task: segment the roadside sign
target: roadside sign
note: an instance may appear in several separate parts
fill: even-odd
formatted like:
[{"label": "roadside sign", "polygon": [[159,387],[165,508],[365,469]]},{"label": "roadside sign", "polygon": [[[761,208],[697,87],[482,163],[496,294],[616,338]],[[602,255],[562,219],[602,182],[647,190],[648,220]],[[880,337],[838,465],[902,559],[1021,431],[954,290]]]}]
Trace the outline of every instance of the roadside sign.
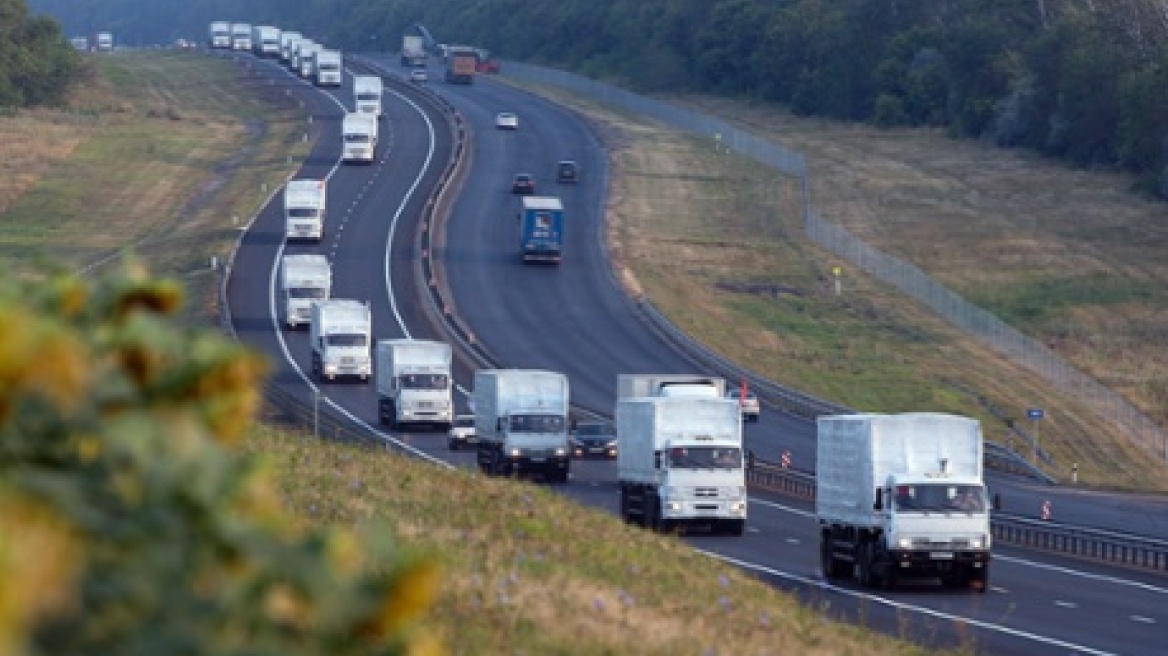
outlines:
[{"label": "roadside sign", "polygon": [[1032,408],[1027,411],[1028,418],[1032,420],[1036,420],[1044,418],[1044,410],[1040,408]]}]

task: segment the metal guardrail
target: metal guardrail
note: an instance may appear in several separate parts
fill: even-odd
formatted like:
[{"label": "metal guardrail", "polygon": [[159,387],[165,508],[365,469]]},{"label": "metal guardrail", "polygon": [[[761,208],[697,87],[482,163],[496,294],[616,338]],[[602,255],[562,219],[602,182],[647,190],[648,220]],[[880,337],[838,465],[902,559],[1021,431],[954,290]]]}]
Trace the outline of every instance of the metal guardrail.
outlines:
[{"label": "metal guardrail", "polygon": [[[991,515],[991,531],[996,541],[1014,546],[1055,553],[1106,563],[1127,566],[1168,574],[1168,540],[1035,519],[993,511]],[[813,502],[816,495],[814,475],[751,458],[748,462],[747,480],[748,484],[773,492]]]}]

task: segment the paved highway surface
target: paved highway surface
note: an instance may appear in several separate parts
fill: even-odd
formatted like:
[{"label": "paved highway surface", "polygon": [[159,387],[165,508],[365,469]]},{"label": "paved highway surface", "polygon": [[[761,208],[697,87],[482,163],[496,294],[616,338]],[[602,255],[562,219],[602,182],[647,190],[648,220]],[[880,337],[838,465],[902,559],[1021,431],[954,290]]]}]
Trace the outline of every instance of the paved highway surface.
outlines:
[{"label": "paved highway surface", "polygon": [[[574,402],[603,412],[612,407],[617,373],[693,371],[688,360],[649,333],[610,275],[600,233],[607,161],[586,122],[562,108],[488,79],[467,88],[430,83],[461,112],[474,132],[474,164],[451,215],[443,256],[459,311],[493,353],[508,366],[549,368],[570,374]],[[1168,644],[1168,587],[1163,577],[997,547],[989,593],[944,591],[931,584],[877,595],[850,585],[828,585],[819,577],[816,530],[809,508],[778,497],[754,495],[746,537],[692,536],[694,546],[718,555],[836,615],[934,646],[976,643],[978,654],[1162,654]],[[390,84],[386,98],[387,123],[375,166],[339,166],[339,117],[351,101],[348,89],[320,92],[270,65],[272,75],[300,95],[313,115],[314,150],[298,177],[330,177],[326,239],[319,245],[283,245],[279,196],[260,213],[242,241],[229,286],[229,302],[239,337],[273,356],[277,384],[311,402],[306,334],[281,331],[275,310],[275,266],[282,252],[324,252],[334,263],[334,295],[371,301],[375,337],[435,336],[420,313],[412,275],[413,236],[423,200],[449,156],[451,140],[445,117],[405,85]],[[564,261],[560,266],[522,265],[517,257],[516,200],[509,192],[510,177],[519,170],[535,174],[539,192],[562,196],[570,222]],[[1088,524],[1168,534],[1163,517],[1149,518],[1156,500],[1132,501],[1119,497],[1042,489],[1015,480],[995,479],[992,483],[1006,499],[1030,502],[1051,495],[1061,519],[1080,514]],[[781,448],[791,448],[798,465],[813,458],[812,424],[766,410],[760,423],[747,427],[748,447],[775,459]],[[578,462],[563,492],[589,504],[616,511],[615,466],[608,462]],[[322,385],[322,400],[376,431],[376,401],[373,385]],[[448,452],[443,434],[389,434],[377,431],[381,438],[398,442],[425,456],[470,468],[473,455]],[[583,177],[577,186],[554,184],[554,164],[563,157],[581,161]],[[495,131],[494,114],[506,110],[520,114],[519,131]],[[387,56],[385,67],[396,75],[400,70]],[[465,368],[457,376],[464,387],[470,384]]]}]

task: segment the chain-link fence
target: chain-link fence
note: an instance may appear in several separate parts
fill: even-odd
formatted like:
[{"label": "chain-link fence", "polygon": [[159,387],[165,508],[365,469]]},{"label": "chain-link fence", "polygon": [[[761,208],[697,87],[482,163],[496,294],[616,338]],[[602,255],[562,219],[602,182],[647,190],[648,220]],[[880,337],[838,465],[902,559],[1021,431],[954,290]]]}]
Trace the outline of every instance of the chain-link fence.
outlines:
[{"label": "chain-link fence", "polygon": [[1168,433],[1123,397],[1073,367],[1036,340],[1029,337],[945,287],[911,264],[873,248],[842,227],[820,217],[810,208],[807,169],[802,155],[732,126],[727,122],[570,73],[508,61],[503,68],[505,74],[526,81],[563,88],[591,99],[655,119],[676,129],[713,139],[726,149],[753,159],[800,181],[805,230],[811,240],[882,281],[923,303],[955,325],[972,333],[1006,356],[1038,373],[1061,391],[1090,407],[1132,440],[1168,461]]}]

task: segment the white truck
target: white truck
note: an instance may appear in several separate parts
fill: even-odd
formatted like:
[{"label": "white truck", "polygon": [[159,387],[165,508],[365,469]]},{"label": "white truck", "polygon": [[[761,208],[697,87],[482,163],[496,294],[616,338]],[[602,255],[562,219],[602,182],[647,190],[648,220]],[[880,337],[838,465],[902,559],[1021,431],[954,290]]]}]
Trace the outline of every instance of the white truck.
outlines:
[{"label": "white truck", "polygon": [[[619,398],[616,405],[617,459],[621,515],[624,520],[664,532],[701,525],[737,536],[743,535],[748,509],[740,413],[737,403],[717,393],[718,385],[693,375],[688,383],[679,376],[623,376],[629,384],[625,389],[635,395]],[[676,383],[662,384],[661,378],[678,378]],[[657,393],[641,394],[646,388]]]},{"label": "white truck", "polygon": [[230,23],[226,21],[216,21],[209,24],[208,43],[212,49],[232,49],[231,30]]},{"label": "white truck", "polygon": [[310,53],[312,49],[317,44],[308,38],[301,38],[293,41],[291,48],[291,54],[288,63],[289,69],[295,74],[300,75],[304,60]]},{"label": "white truck", "polygon": [[299,56],[298,61],[299,67],[297,72],[300,77],[309,80],[314,79],[315,73],[315,54],[324,47],[314,42],[310,41],[306,44],[302,43],[299,49]]},{"label": "white truck", "polygon": [[566,376],[557,372],[534,370],[476,370],[472,397],[475,416],[475,431],[477,439],[477,460],[481,471],[491,476],[541,472],[547,481],[564,483],[568,479],[570,463],[568,425],[569,384]]},{"label": "white truck", "polygon": [[253,26],[251,37],[253,54],[263,57],[275,58],[280,56],[281,38],[281,33],[279,29],[273,26],[263,25],[259,26]]},{"label": "white truck", "polygon": [[356,112],[381,117],[382,111],[383,83],[381,77],[374,75],[358,75],[353,78],[354,105]]},{"label": "white truck", "polygon": [[722,377],[697,374],[620,374],[618,378],[618,399],[663,396],[696,396],[721,398],[725,395],[726,383]]},{"label": "white truck", "polygon": [[370,114],[352,112],[346,114],[342,120],[342,159],[346,162],[373,163],[375,157],[375,153],[378,140],[378,121],[376,117]]},{"label": "white truck", "polygon": [[826,579],[854,576],[862,586],[892,588],[904,577],[936,577],[947,587],[969,587],[985,593],[991,556],[991,533],[983,471],[983,436],[977,419],[938,413],[906,413],[893,415],[871,414],[820,416],[817,421],[817,488],[816,513],[821,535],[820,548],[821,566]]},{"label": "white truck", "polygon": [[288,182],[284,191],[285,225],[285,235],[287,239],[320,241],[323,236],[323,230],[326,213],[326,200],[327,184],[325,180],[311,179],[296,179]]},{"label": "white truck", "polygon": [[311,321],[311,307],[314,302],[326,300],[330,297],[331,285],[331,267],[326,257],[318,254],[289,254],[283,256],[281,263],[281,291],[284,302],[285,314],[285,322],[288,327],[294,329]]},{"label": "white truck", "polygon": [[426,65],[427,61],[427,54],[423,37],[419,35],[405,35],[403,38],[401,56],[401,65],[408,67],[422,67]]},{"label": "white truck", "polygon": [[436,427],[449,432],[453,417],[452,373],[452,350],[449,344],[443,342],[413,339],[378,340],[376,351],[376,379],[380,422],[396,430],[410,424]]},{"label": "white truck", "polygon": [[312,352],[312,372],[319,381],[331,381],[343,376],[354,377],[366,382],[372,374],[371,342],[372,326],[370,308],[364,303],[349,299],[331,299],[314,303],[311,307],[310,335]]},{"label": "white truck", "polygon": [[108,52],[113,50],[114,46],[113,35],[111,32],[98,32],[96,38],[96,46],[98,51]]},{"label": "white truck", "polygon": [[314,83],[318,86],[342,86],[342,55],[340,51],[327,49],[320,49],[315,52],[313,66]]},{"label": "white truck", "polygon": [[251,25],[247,23],[231,23],[231,33],[232,49],[238,51],[250,51],[252,48],[251,33]]},{"label": "white truck", "polygon": [[280,52],[279,57],[283,63],[288,64],[291,60],[293,52],[293,46],[297,40],[303,38],[302,33],[295,31],[281,31],[280,38]]}]

